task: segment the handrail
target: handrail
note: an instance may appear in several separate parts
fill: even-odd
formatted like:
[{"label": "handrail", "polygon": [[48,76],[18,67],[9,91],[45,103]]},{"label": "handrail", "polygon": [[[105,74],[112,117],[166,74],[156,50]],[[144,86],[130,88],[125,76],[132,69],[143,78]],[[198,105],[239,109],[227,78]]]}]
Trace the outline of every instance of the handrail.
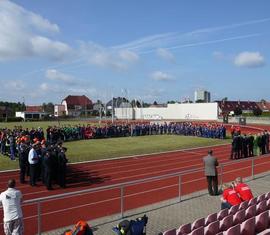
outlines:
[{"label": "handrail", "polygon": [[[204,169],[205,168],[202,167],[198,168],[171,173],[159,176],[147,177],[148,178],[139,179],[122,183],[120,183],[109,185],[103,186],[87,189],[71,192],[65,193],[49,196],[26,200],[22,203],[24,204],[40,202],[48,200],[56,199],[86,193],[101,191],[129,186],[133,185],[150,181],[159,180],[167,178],[174,177],[190,173],[195,173],[204,170]],[[234,162],[229,162],[220,164],[219,167],[220,169],[221,167],[231,165],[235,163],[248,161],[254,159],[252,160],[268,157],[270,156],[270,154],[265,154],[267,155],[258,156],[250,158],[240,159],[234,160]],[[0,208],[2,207],[1,205]]]}]

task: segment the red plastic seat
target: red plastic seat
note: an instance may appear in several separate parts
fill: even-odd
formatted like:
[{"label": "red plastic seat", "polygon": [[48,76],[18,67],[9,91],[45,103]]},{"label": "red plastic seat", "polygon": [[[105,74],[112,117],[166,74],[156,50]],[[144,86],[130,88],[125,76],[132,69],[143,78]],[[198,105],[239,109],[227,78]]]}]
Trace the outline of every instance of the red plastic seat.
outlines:
[{"label": "red plastic seat", "polygon": [[243,209],[244,210],[240,210],[237,212],[236,213],[233,217],[233,223],[234,225],[242,223],[245,219],[245,210]]},{"label": "red plastic seat", "polygon": [[226,209],[224,209],[218,212],[217,217],[218,220],[222,220],[224,218],[228,215],[228,211],[229,211],[227,207]]},{"label": "red plastic seat", "polygon": [[244,201],[239,205],[239,209],[247,209],[248,207],[248,201]]},{"label": "red plastic seat", "polygon": [[206,226],[215,221],[217,221],[217,213],[215,213],[208,215],[205,219],[205,226]]},{"label": "red plastic seat", "polygon": [[238,211],[239,207],[239,205],[234,205],[236,206],[232,206],[229,210],[228,214],[233,214],[233,215]]},{"label": "red plastic seat", "polygon": [[225,231],[231,227],[232,225],[233,227],[233,215],[229,215],[225,217],[220,221],[220,225],[219,230],[221,231]]},{"label": "red plastic seat", "polygon": [[191,223],[189,223],[187,224],[182,225],[177,229],[176,234],[178,235],[182,235],[187,234],[191,232]]},{"label": "red plastic seat", "polygon": [[266,202],[268,201],[264,200],[260,202],[256,205],[256,213],[257,215],[267,210],[267,206]]},{"label": "red plastic seat", "polygon": [[191,227],[191,231],[194,231],[192,230],[196,229],[200,227],[204,227],[205,222],[205,218],[201,218],[196,220],[192,223]]},{"label": "red plastic seat", "polygon": [[263,212],[255,217],[255,229],[257,233],[261,232],[266,229],[268,228],[269,220],[269,211],[264,211],[266,212]]},{"label": "red plastic seat", "polygon": [[202,226],[200,227],[195,229],[190,233],[187,235],[204,235],[204,227]]},{"label": "red plastic seat", "polygon": [[257,204],[257,198],[252,198],[250,201],[249,199],[248,206],[255,205]]},{"label": "red plastic seat", "polygon": [[225,235],[240,235],[240,224],[238,224],[228,229],[228,230],[222,233]]},{"label": "red plastic seat", "polygon": [[241,235],[254,235],[255,233],[255,217],[252,217],[244,221],[241,225]]},{"label": "red plastic seat", "polygon": [[176,235],[176,228],[168,230],[164,232],[163,231],[163,235]]},{"label": "red plastic seat", "polygon": [[256,216],[256,205],[252,205],[248,207],[245,212],[245,217],[246,219]]},{"label": "red plastic seat", "polygon": [[215,235],[220,232],[219,227],[219,221],[215,221],[215,222],[210,223],[208,226],[204,227],[204,235]]},{"label": "red plastic seat", "polygon": [[270,235],[270,229],[267,229],[257,234],[258,235]]},{"label": "red plastic seat", "polygon": [[260,202],[264,201],[266,199],[265,194],[263,194],[257,197],[257,204]]}]

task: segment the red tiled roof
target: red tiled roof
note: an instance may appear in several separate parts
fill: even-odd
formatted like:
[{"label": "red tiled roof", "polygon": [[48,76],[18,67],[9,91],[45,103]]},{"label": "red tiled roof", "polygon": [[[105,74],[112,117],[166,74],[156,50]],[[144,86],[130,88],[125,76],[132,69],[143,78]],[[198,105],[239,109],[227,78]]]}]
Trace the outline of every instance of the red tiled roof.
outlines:
[{"label": "red tiled roof", "polygon": [[93,107],[91,106],[93,105],[91,100],[87,97],[85,95],[81,96],[74,96],[70,95],[68,96],[64,99],[67,103],[68,108],[69,107],[72,107],[76,105],[81,106]]},{"label": "red tiled roof", "polygon": [[250,101],[218,101],[218,104],[220,108],[223,112],[227,112],[234,111],[237,107],[242,109],[243,110],[249,110],[251,111],[255,109],[260,109],[256,102]]},{"label": "red tiled roof", "polygon": [[41,106],[26,106],[26,110],[24,111],[29,112],[43,112],[43,107]]}]

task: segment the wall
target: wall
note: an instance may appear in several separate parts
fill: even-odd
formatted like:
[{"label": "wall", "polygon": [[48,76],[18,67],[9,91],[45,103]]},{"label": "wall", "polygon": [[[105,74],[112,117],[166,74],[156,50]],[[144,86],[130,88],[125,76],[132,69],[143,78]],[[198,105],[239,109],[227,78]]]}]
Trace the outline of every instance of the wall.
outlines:
[{"label": "wall", "polygon": [[204,120],[218,120],[218,107],[217,103],[192,103],[190,104],[168,104],[168,106],[164,108],[115,108],[115,114],[116,118],[121,119],[151,119],[155,120],[170,119],[181,119]]}]

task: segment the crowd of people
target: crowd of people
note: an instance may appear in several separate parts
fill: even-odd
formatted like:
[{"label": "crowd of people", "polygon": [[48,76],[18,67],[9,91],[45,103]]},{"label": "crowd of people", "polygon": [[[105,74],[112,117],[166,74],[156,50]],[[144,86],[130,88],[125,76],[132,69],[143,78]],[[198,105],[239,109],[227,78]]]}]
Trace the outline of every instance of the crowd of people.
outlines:
[{"label": "crowd of people", "polygon": [[249,134],[245,134],[241,135],[241,131],[235,131],[232,136],[232,138],[231,159],[237,159],[250,157],[254,156],[263,155],[269,153],[269,132],[266,130],[262,132],[254,135]]}]

